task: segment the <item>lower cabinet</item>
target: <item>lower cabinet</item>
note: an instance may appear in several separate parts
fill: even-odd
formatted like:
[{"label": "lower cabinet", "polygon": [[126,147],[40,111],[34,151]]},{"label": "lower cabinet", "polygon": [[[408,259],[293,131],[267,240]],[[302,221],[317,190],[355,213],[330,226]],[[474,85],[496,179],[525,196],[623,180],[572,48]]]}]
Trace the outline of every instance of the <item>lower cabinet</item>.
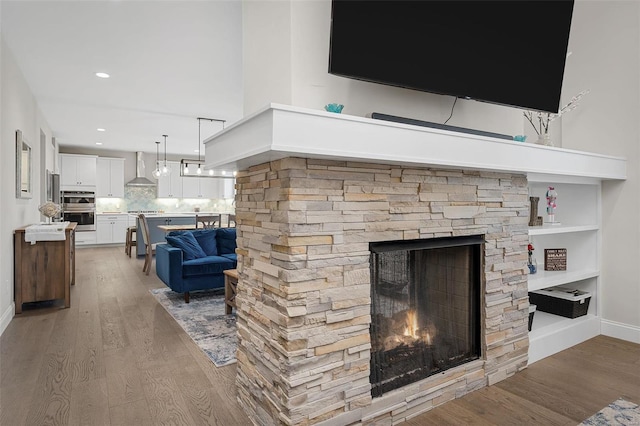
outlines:
[{"label": "lower cabinet", "polygon": [[126,230],[129,224],[128,215],[98,215],[96,220],[97,228],[96,234],[97,238],[97,244],[101,244],[124,243],[126,239]]},{"label": "lower cabinet", "polygon": [[97,239],[96,238],[96,231],[75,231],[76,236],[75,241],[76,246],[88,245],[92,245],[96,244]]},{"label": "lower cabinet", "polygon": [[70,285],[75,284],[75,245],[76,223],[71,223],[65,230],[65,240],[49,241],[39,241],[34,244],[25,241],[25,226],[14,231],[14,284],[15,310],[16,314],[21,313],[23,303],[62,299],[66,308],[70,307]]}]

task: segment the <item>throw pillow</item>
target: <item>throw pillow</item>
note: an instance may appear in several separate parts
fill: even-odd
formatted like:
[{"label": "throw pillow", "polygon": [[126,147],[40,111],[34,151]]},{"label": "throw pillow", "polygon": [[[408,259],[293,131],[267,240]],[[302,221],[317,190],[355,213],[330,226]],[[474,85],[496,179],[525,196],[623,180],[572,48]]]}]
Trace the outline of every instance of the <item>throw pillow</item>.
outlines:
[{"label": "throw pillow", "polygon": [[200,229],[192,232],[195,238],[204,252],[209,256],[217,256],[218,254],[216,238],[217,229]]},{"label": "throw pillow", "polygon": [[183,253],[183,260],[191,260],[206,257],[207,255],[200,246],[192,233],[191,232],[175,235],[168,235],[165,237],[167,242],[171,245],[178,248],[182,249]]},{"label": "throw pillow", "polygon": [[217,228],[217,234],[216,238],[218,245],[218,252],[220,255],[224,254],[228,254],[235,253],[236,245],[236,228]]}]

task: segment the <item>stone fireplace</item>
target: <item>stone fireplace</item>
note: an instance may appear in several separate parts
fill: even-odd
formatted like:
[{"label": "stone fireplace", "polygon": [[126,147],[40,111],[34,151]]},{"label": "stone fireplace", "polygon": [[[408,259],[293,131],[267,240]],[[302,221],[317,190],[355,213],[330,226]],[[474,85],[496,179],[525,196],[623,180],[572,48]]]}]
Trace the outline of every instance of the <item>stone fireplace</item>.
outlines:
[{"label": "stone fireplace", "polygon": [[[529,207],[526,175],[517,173],[393,165],[335,160],[289,157],[254,165],[238,172],[236,205],[239,283],[237,299],[239,344],[237,385],[239,400],[254,423],[262,425],[351,424],[383,421],[390,424],[413,417],[440,404],[499,381],[526,367],[528,344],[527,322],[528,306],[526,256],[528,212]],[[476,311],[478,336],[466,342],[477,342],[476,354],[429,375],[372,396],[371,371],[372,354],[380,348],[372,346],[372,275],[370,263],[378,243],[425,241],[454,237],[466,237],[482,239]],[[437,335],[427,337],[428,323],[417,334],[430,352],[436,351]],[[388,291],[409,291],[392,287]],[[460,300],[455,291],[449,297]],[[389,273],[389,264],[380,270]]]}]

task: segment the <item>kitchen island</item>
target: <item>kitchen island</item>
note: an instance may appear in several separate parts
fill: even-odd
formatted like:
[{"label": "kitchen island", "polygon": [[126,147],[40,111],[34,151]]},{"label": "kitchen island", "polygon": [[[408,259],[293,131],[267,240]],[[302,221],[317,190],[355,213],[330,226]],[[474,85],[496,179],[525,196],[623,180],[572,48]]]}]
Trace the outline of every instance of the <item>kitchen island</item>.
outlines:
[{"label": "kitchen island", "polygon": [[[222,223],[226,223],[228,213],[196,212],[192,213],[153,213],[145,214],[149,226],[150,240],[152,244],[165,242],[165,236],[167,231],[158,226],[174,225],[178,226],[191,225],[195,226],[195,215],[221,215],[221,219]],[[137,223],[136,237],[139,242],[136,247],[136,256],[145,256],[145,249],[143,233],[139,223]]]}]

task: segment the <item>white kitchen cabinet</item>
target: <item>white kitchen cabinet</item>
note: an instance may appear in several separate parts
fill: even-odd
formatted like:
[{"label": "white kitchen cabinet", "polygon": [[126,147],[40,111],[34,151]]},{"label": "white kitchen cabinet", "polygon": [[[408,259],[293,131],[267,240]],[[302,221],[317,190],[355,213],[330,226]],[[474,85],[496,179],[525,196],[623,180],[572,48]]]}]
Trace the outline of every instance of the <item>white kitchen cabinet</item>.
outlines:
[{"label": "white kitchen cabinet", "polygon": [[[600,277],[600,260],[601,186],[599,181],[590,179],[570,178],[552,181],[529,176],[529,195],[539,197],[538,214],[546,222],[546,193],[549,186],[553,186],[558,195],[556,202],[555,224],[546,223],[541,226],[529,227],[529,238],[534,247],[534,255],[538,263],[537,273],[528,275],[528,289],[532,291],[561,285],[591,293],[591,298],[587,315],[572,319],[543,312],[536,310],[530,335],[529,362],[531,363],[594,337],[600,333],[600,316],[598,300],[602,291],[602,285]],[[567,264],[566,271],[544,271],[544,249],[567,248]]]},{"label": "white kitchen cabinet", "polygon": [[[172,171],[167,176],[162,176],[158,179],[157,192],[157,198],[183,198],[183,191],[182,178],[180,175],[180,162],[171,162],[167,161],[167,167]],[[161,169],[164,164],[162,161],[160,165]]]},{"label": "white kitchen cabinet", "polygon": [[97,216],[96,225],[97,229],[96,234],[97,240],[97,244],[103,244],[124,243],[126,238],[126,232],[129,222],[127,214],[119,214],[113,215],[99,214]]},{"label": "white kitchen cabinet", "polygon": [[230,199],[234,199],[235,197],[235,178],[226,178],[221,180],[223,181],[222,188],[222,196],[219,198]]},{"label": "white kitchen cabinet", "polygon": [[192,198],[215,199],[222,198],[222,179],[206,177],[183,177],[183,198]]},{"label": "white kitchen cabinet", "polygon": [[75,231],[76,238],[75,236],[75,242],[76,246],[91,245],[95,245],[97,240],[97,231]]},{"label": "white kitchen cabinet", "polygon": [[97,173],[96,196],[102,198],[124,198],[124,158],[109,158],[99,157],[97,160]]},{"label": "white kitchen cabinet", "polygon": [[70,154],[59,154],[60,164],[60,172],[61,190],[79,190],[84,191],[91,190],[95,190],[97,178],[97,156]]}]

